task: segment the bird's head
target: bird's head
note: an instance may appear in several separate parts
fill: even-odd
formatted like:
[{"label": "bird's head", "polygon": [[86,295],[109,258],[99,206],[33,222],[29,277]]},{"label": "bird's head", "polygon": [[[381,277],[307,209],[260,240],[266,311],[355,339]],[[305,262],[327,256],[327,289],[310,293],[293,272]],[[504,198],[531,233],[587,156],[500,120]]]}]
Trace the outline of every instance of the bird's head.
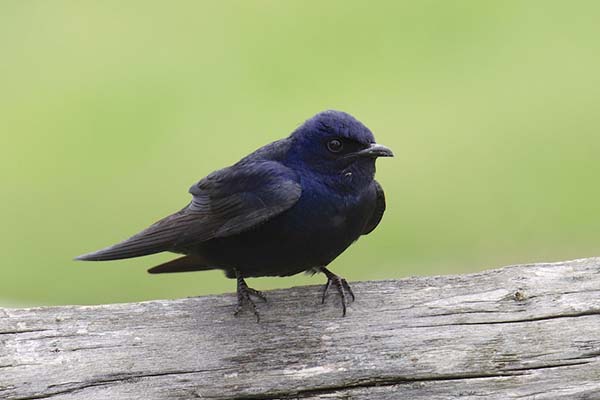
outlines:
[{"label": "bird's head", "polygon": [[349,114],[339,111],[329,110],[317,114],[305,122],[291,134],[292,143],[288,155],[289,161],[303,168],[307,168],[332,182],[339,182],[339,185],[357,187],[370,183],[374,176],[375,170],[375,160],[379,157],[392,157],[393,153],[390,149],[382,145],[377,144],[371,131],[359,121]]}]

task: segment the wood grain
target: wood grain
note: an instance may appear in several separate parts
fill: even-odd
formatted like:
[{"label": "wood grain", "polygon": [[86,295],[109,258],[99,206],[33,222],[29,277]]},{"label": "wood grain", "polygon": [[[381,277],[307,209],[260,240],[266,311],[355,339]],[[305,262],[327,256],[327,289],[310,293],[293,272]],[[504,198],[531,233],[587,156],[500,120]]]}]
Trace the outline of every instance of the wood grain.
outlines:
[{"label": "wood grain", "polygon": [[556,263],[513,266],[469,275],[412,278],[394,281],[359,282],[352,285],[357,298],[342,319],[337,295],[331,295],[325,305],[320,304],[320,285],[267,292],[269,303],[258,303],[262,320],[258,325],[250,312],[234,318],[234,294],[174,300],[95,306],[77,306],[18,309],[0,308],[0,399],[265,399],[288,398],[319,399],[600,399],[600,257]]}]

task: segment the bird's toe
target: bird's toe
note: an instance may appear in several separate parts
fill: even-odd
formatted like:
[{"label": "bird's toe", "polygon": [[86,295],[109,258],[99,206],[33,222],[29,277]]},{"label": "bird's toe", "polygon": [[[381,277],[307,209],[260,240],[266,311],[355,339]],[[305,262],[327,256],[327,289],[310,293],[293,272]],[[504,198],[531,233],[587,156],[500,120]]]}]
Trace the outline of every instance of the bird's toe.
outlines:
[{"label": "bird's toe", "polygon": [[322,304],[324,303],[328,293],[332,285],[336,287],[337,291],[340,295],[342,307],[342,316],[346,316],[347,306],[347,293],[350,297],[352,302],[355,300],[355,296],[350,286],[346,280],[331,272],[325,268],[321,269],[324,272],[328,279],[323,291],[322,298]]}]

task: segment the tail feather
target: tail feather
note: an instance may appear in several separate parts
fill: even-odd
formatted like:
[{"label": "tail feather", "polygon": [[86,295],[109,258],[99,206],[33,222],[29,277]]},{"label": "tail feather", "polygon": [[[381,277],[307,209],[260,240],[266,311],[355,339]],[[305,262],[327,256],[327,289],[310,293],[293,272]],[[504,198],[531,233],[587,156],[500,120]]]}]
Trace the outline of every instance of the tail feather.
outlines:
[{"label": "tail feather", "polygon": [[172,244],[173,234],[167,231],[150,232],[146,230],[128,239],[116,244],[97,251],[81,255],[75,258],[75,260],[92,261],[102,261],[131,258],[136,257],[153,254],[169,250]]},{"label": "tail feather", "polygon": [[173,246],[182,233],[193,219],[182,211],[160,220],[146,229],[131,237],[121,242],[103,249],[76,257],[75,260],[94,261],[103,261],[130,258],[163,252],[171,250]]},{"label": "tail feather", "polygon": [[151,247],[147,248],[139,247],[132,249],[118,244],[94,252],[85,254],[75,257],[75,260],[82,261],[105,261],[123,259],[138,257],[158,253],[164,251],[163,249],[158,249]]},{"label": "tail feather", "polygon": [[172,260],[149,269],[148,272],[151,274],[169,273],[182,272],[186,272],[208,270],[215,269],[214,267],[208,266],[206,261],[202,257],[195,255],[186,256]]}]

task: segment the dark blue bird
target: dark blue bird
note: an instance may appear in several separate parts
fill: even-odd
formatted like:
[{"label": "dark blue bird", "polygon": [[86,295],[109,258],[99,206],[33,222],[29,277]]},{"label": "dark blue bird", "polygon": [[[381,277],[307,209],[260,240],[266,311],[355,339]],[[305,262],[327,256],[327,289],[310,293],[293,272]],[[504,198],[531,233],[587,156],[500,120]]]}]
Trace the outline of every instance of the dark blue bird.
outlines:
[{"label": "dark blue bird", "polygon": [[379,224],[385,209],[384,191],[374,178],[376,157],[393,157],[391,150],[376,143],[373,135],[368,128],[349,114],[338,111],[324,111],[309,119],[286,138],[264,146],[231,166],[212,173],[190,188],[192,201],[181,210],[159,221],[125,241],[95,252],[79,256],[78,260],[102,261],[128,258],[168,251],[185,256],[150,269],[151,274],[223,269],[227,277],[237,279],[237,314],[245,303],[251,307],[258,320],[259,314],[250,295],[266,300],[262,293],[247,286],[244,278],[266,276],[290,276],[304,271],[325,273],[327,280],[322,298],[323,303],[332,284],[341,296],[343,311],[345,316],[347,295],[354,299],[354,295],[346,280],[329,271],[326,266],[362,235],[368,234]]}]

